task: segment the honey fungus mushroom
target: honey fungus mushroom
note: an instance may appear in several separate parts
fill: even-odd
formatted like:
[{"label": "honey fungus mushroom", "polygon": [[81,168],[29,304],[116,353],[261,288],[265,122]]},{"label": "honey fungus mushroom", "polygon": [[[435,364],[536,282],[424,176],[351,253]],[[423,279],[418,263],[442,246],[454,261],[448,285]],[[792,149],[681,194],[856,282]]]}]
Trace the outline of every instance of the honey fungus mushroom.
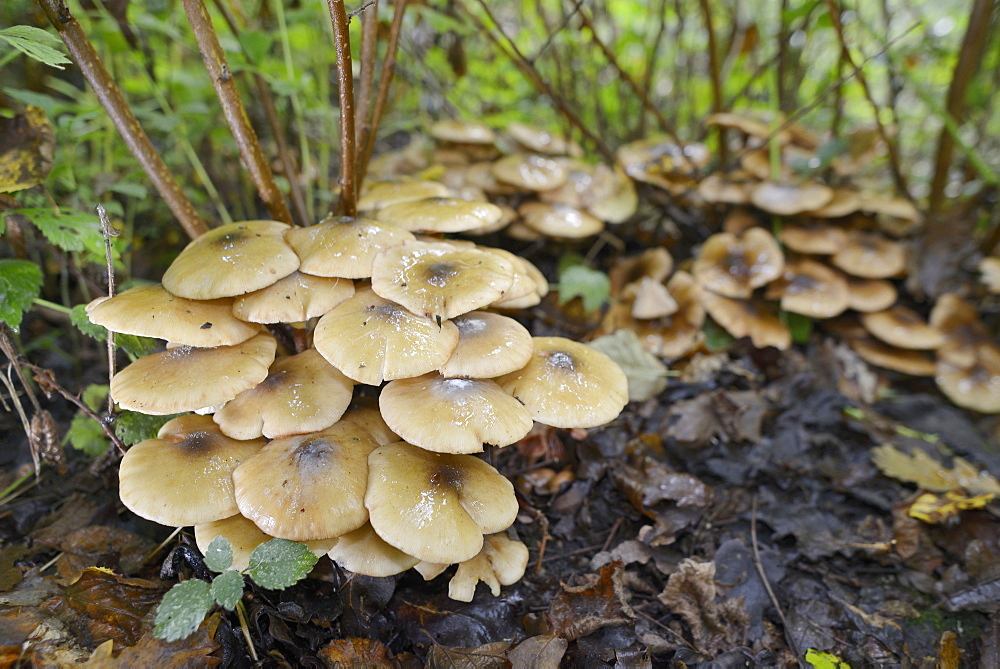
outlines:
[{"label": "honey fungus mushroom", "polygon": [[692,273],[704,287],[720,295],[731,298],[749,298],[754,290],[778,278],[784,268],[784,257],[773,236],[763,228],[750,228],[739,237],[730,233],[718,233],[707,239],[692,267]]}]

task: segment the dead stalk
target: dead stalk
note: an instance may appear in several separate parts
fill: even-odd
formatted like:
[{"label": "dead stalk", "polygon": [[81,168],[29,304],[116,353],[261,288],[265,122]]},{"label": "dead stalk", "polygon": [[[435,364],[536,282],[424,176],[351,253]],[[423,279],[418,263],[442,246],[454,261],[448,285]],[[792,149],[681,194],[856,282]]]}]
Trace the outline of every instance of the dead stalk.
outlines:
[{"label": "dead stalk", "polygon": [[174,178],[136,119],[115,82],[110,76],[89,39],[63,0],[35,0],[59,33],[75,62],[128,147],[189,237],[196,238],[209,229]]},{"label": "dead stalk", "polygon": [[355,139],[353,77],[349,30],[349,21],[343,0],[327,0],[333,31],[337,61],[340,115],[340,132],[341,146],[339,183],[341,187],[339,210],[343,215],[354,216],[357,212],[356,148]]},{"label": "dead stalk", "polygon": [[[710,75],[712,87],[713,105],[714,114],[723,112],[723,89],[720,77],[720,71],[715,33],[711,10],[707,0],[699,0],[707,34]],[[725,165],[727,161],[727,155],[726,134],[724,128],[718,127],[718,147],[720,164]]]},{"label": "dead stalk", "polygon": [[374,84],[374,75],[377,53],[378,31],[378,21],[377,17],[378,1],[374,0],[361,10],[362,29],[361,56],[360,74],[356,104],[355,128],[356,132],[356,146],[364,147],[371,130],[369,114]]},{"label": "dead stalk", "polygon": [[[95,208],[100,222],[105,245],[107,277],[108,283],[108,297],[115,297],[115,281],[112,251],[111,238],[118,235],[118,231],[112,227],[106,211],[102,205],[98,204]],[[107,336],[108,376],[109,386],[116,372],[115,357],[115,332],[108,329]],[[107,403],[108,415],[112,414],[114,410],[114,402],[109,392]]]}]

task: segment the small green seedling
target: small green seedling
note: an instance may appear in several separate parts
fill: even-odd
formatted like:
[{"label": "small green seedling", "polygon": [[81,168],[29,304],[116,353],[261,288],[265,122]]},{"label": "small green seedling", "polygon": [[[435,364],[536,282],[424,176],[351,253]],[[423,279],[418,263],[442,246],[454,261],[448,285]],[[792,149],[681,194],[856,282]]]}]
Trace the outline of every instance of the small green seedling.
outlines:
[{"label": "small green seedling", "polygon": [[165,595],[158,609],[154,629],[154,636],[169,641],[181,640],[194,633],[216,603],[228,610],[233,610],[241,601],[244,589],[244,575],[248,575],[259,586],[269,589],[284,589],[296,583],[307,575],[318,559],[304,544],[282,539],[274,539],[256,547],[251,554],[248,568],[243,572],[232,569],[233,551],[228,541],[220,536],[212,541],[205,553],[205,563],[211,571],[222,572],[209,583],[195,578],[175,585]]}]

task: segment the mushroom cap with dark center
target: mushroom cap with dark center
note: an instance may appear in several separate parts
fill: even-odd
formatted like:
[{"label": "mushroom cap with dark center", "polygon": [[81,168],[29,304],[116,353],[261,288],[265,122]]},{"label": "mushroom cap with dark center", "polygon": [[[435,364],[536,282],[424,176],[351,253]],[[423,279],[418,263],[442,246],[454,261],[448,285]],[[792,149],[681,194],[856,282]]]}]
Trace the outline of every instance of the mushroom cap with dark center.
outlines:
[{"label": "mushroom cap with dark center", "polygon": [[360,527],[369,519],[364,504],[368,475],[368,455],[379,446],[373,437],[353,422],[342,422],[319,432],[274,440],[233,472],[236,499],[241,513],[255,523],[262,531],[275,537],[298,541],[307,541],[336,537]]},{"label": "mushroom cap with dark center", "polygon": [[462,249],[447,243],[415,241],[385,251],[377,256],[373,265],[372,290],[382,298],[394,301],[416,314],[430,318],[447,319],[487,306],[504,296],[513,283],[514,269],[510,262],[488,251],[474,248]]},{"label": "mushroom cap with dark center", "polygon": [[166,270],[162,279],[163,287],[173,295],[196,300],[206,300],[240,295],[262,289],[295,271],[299,266],[299,258],[281,236],[290,226],[279,222],[262,220],[233,223],[210,230],[188,244]]},{"label": "mushroom cap with dark center", "polygon": [[267,378],[257,386],[238,395],[215,413],[214,420],[225,434],[238,439],[246,439],[264,436],[271,439],[318,431],[331,426],[343,415],[351,401],[354,384],[320,355],[315,349],[308,349],[302,353],[277,359],[269,369]]},{"label": "mushroom cap with dark center", "polygon": [[360,383],[378,386],[385,380],[417,376],[436,369],[447,361],[458,344],[459,330],[451,321],[437,321],[414,314],[394,302],[381,298],[368,287],[357,291],[354,297],[340,304],[320,319],[314,332],[314,346],[324,358],[348,377]]},{"label": "mushroom cap with dark center", "polygon": [[288,323],[301,322],[325,314],[338,304],[354,295],[354,283],[350,279],[315,276],[297,271],[268,287],[258,291],[235,298],[233,305],[233,313],[240,319],[255,323]]},{"label": "mushroom cap with dark center", "polygon": [[736,300],[705,290],[700,295],[702,304],[713,320],[736,338],[749,337],[756,348],[772,346],[782,351],[791,346],[791,335],[788,328],[775,313],[761,303],[747,300]]},{"label": "mushroom cap with dark center", "polygon": [[865,313],[860,316],[863,325],[873,336],[886,343],[905,349],[936,349],[945,343],[942,335],[937,329],[930,325],[916,312],[903,306],[896,306],[883,311]]},{"label": "mushroom cap with dark center", "polygon": [[157,415],[167,415],[219,405],[254,387],[266,378],[268,369],[274,359],[277,345],[272,335],[261,333],[238,345],[209,348],[197,348],[182,346],[141,358],[116,374],[111,381],[110,395],[121,407],[142,413]]},{"label": "mushroom cap with dark center", "polygon": [[706,240],[692,268],[692,273],[702,286],[723,296],[735,298],[748,298],[754,290],[778,278],[784,268],[784,257],[773,236],[763,228],[750,228],[739,237],[729,233],[720,233],[713,235]]},{"label": "mushroom cap with dark center", "polygon": [[156,438],[137,443],[127,451],[120,464],[120,496],[123,504],[139,516],[164,525],[177,527],[195,525],[226,518],[238,513],[232,479],[233,470],[260,450],[265,440],[234,440],[222,434],[209,416],[185,415],[168,421],[159,431]]},{"label": "mushroom cap with dark center", "polygon": [[618,365],[605,355],[583,344],[559,337],[534,337],[534,352],[526,367],[496,379],[501,387],[523,403],[536,421],[555,427],[568,428],[575,427],[586,428],[601,425],[615,419],[628,402],[627,379]]},{"label": "mushroom cap with dark center", "polygon": [[475,311],[457,317],[452,321],[460,331],[458,344],[448,361],[439,368],[439,372],[446,377],[492,378],[521,369],[530,359],[533,349],[531,336],[527,329],[512,318],[487,312]]},{"label": "mushroom cap with dark center", "polygon": [[300,272],[316,276],[360,279],[370,277],[373,258],[387,248],[413,240],[414,236],[411,232],[390,224],[364,218],[344,217],[331,217],[314,226],[290,229],[285,235],[287,241],[301,258]]},{"label": "mushroom cap with dark center", "polygon": [[474,456],[435,454],[402,441],[375,449],[369,457],[369,481],[365,500],[373,529],[385,541],[405,553],[427,562],[450,564],[470,559],[482,549],[484,535],[502,531],[511,525],[516,517],[518,506],[512,484],[492,466]]},{"label": "mushroom cap with dark center", "polygon": [[443,453],[474,453],[482,451],[484,443],[502,447],[518,441],[529,432],[533,424],[531,416],[522,404],[490,379],[445,378],[435,372],[418,377],[391,381],[381,392],[379,402],[381,413],[388,426],[407,442],[428,450]]},{"label": "mushroom cap with dark center", "polygon": [[943,393],[956,405],[984,413],[1000,413],[1000,349],[991,344],[984,344],[977,347],[975,361],[971,366],[963,367],[955,364],[944,358],[939,358],[936,377],[937,384]]},{"label": "mushroom cap with dark center", "polygon": [[637,282],[646,277],[658,282],[666,280],[673,268],[673,259],[668,250],[659,246],[648,249],[637,256],[630,257],[616,262],[609,272],[612,294],[618,295],[626,285]]},{"label": "mushroom cap with dark center", "polygon": [[232,314],[233,298],[221,298],[214,300],[190,300],[172,295],[158,284],[133,288],[110,298],[100,298],[87,305],[87,315],[92,322],[105,327],[113,332],[157,338],[188,346],[209,347],[239,344],[260,332],[260,327],[242,321]]},{"label": "mushroom cap with dark center", "polygon": [[849,304],[849,291],[846,279],[841,273],[821,263],[805,258],[801,258],[786,262],[781,279],[768,286],[768,298],[775,292],[779,294],[783,310],[808,316],[814,318],[828,318],[838,315],[847,309]]},{"label": "mushroom cap with dark center", "polygon": [[906,266],[906,253],[899,243],[885,238],[878,234],[855,231],[847,234],[847,240],[831,257],[832,264],[850,275],[863,278],[882,279],[896,276],[903,272]]}]

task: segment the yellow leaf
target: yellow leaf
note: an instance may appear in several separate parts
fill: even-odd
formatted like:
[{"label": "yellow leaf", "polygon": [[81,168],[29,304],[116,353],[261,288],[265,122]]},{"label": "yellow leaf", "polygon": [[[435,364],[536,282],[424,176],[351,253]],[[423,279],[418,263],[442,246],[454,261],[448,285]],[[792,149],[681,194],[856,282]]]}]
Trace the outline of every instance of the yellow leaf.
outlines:
[{"label": "yellow leaf", "polygon": [[887,476],[916,484],[920,487],[935,492],[946,492],[960,487],[974,494],[987,494],[1000,495],[1000,481],[985,471],[981,471],[961,457],[953,457],[951,469],[947,468],[923,451],[917,450],[911,455],[902,452],[891,445],[886,444],[872,449],[872,459],[876,466]]},{"label": "yellow leaf", "polygon": [[956,516],[962,511],[982,508],[994,499],[994,494],[990,493],[969,497],[963,491],[955,490],[940,496],[930,493],[922,495],[911,505],[907,515],[929,524],[939,524],[952,517]]},{"label": "yellow leaf", "polygon": [[815,669],[851,669],[850,665],[834,654],[822,652],[814,649],[808,649],[805,656],[805,660]]}]

